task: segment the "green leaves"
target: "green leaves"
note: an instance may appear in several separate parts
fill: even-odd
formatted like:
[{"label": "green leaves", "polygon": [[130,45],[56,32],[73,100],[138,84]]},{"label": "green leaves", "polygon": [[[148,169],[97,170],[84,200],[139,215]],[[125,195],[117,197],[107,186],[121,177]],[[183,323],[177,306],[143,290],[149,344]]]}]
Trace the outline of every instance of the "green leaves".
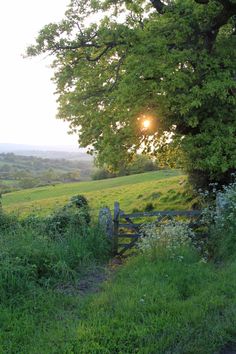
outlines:
[{"label": "green leaves", "polygon": [[[188,162],[186,168],[192,171],[196,168],[202,170],[209,179],[221,179],[222,174],[235,167],[235,162],[232,152],[236,147],[234,143],[236,103],[235,95],[236,89],[235,41],[232,19],[233,7],[228,10],[216,1],[202,2],[194,2],[190,0],[168,2],[162,15],[144,1],[84,1],[78,2],[73,0],[69,5],[65,20],[57,24],[49,24],[41,30],[34,46],[28,48],[28,55],[36,55],[47,52],[56,56],[53,66],[59,106],[58,113],[59,118],[69,121],[71,130],[78,132],[81,146],[91,146],[98,155],[98,161],[116,169],[120,163],[124,164],[130,160],[130,156],[142,147],[146,151],[158,154],[160,150],[152,148],[162,145],[163,137],[174,131],[170,145],[177,139]],[[155,117],[157,124],[148,134],[140,128],[138,118],[147,113]],[[225,141],[225,128],[227,132],[227,141],[222,149],[220,141]],[[91,14],[98,24],[91,24]],[[219,20],[219,15],[224,16],[224,21]]]}]

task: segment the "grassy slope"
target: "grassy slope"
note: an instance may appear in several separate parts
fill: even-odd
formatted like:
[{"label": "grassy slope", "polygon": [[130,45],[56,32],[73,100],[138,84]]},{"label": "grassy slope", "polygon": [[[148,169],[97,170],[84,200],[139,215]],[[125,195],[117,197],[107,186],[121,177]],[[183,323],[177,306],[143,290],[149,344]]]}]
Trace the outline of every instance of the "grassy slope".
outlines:
[{"label": "grassy slope", "polygon": [[[161,259],[154,262],[143,256],[132,257],[103,287],[103,291],[83,299],[70,284],[70,295],[60,293],[55,289],[37,288],[21,295],[16,293],[7,305],[0,304],[0,353],[9,354],[17,353],[44,354],[62,353],[75,354],[137,353],[142,354],[215,354],[236,336],[236,263],[232,262],[216,269],[213,265],[200,262],[198,257],[189,251],[183,262]],[[167,177],[165,172],[157,172],[110,180],[86,183],[62,185],[54,188],[47,188],[15,193],[4,196],[4,206],[9,210],[36,202],[42,206],[48,195],[52,198],[46,206],[51,208],[57,198],[61,203],[72,195],[79,193],[86,194],[96,207],[102,202],[99,198],[112,204],[114,199],[121,200],[122,208],[128,210],[151,201],[161,208],[186,208],[191,203],[183,196],[183,186],[178,183],[185,177]],[[33,245],[34,254],[38,255],[37,245]],[[157,199],[156,192],[163,193]]]},{"label": "grassy slope", "polygon": [[178,208],[183,209],[190,208],[191,203],[188,197],[183,195],[184,191],[183,185],[179,183],[186,178],[178,171],[172,171],[168,170],[122,177],[111,179],[96,181],[63,184],[35,189],[23,190],[16,192],[7,194],[3,196],[3,206],[6,211],[15,211],[20,210],[21,213],[28,213],[34,211],[38,213],[44,213],[57,207],[65,204],[71,196],[78,194],[83,194],[88,198],[92,210],[96,212],[101,207],[106,205],[112,208],[114,201],[119,201],[122,208],[126,211],[131,211],[135,208],[142,210],[148,202],[152,202],[155,208],[160,210],[169,208],[174,209]]}]

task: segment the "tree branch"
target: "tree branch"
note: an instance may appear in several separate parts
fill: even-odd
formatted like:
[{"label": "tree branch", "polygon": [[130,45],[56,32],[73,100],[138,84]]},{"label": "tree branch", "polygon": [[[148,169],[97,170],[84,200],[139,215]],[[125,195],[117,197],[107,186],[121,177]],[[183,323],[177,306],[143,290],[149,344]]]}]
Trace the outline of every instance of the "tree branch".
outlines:
[{"label": "tree branch", "polygon": [[165,10],[166,5],[163,2],[159,0],[150,0],[153,6],[157,11],[158,13],[163,14]]},{"label": "tree branch", "polygon": [[113,48],[113,45],[109,45],[107,46],[96,56],[92,58],[93,57],[87,56],[86,55],[86,59],[91,62],[93,62],[97,61],[105,54],[111,49]]},{"label": "tree branch", "polygon": [[195,0],[196,3],[203,4],[208,4],[209,2],[209,0]]},{"label": "tree branch", "polygon": [[[229,0],[217,0],[221,5],[222,7],[220,11],[212,20],[210,26],[201,32],[205,39],[206,49],[210,52],[212,49],[219,31],[222,26],[226,25],[232,16],[236,15],[236,3],[233,3]],[[209,3],[209,0],[195,0],[196,3],[205,5]]]},{"label": "tree branch", "polygon": [[120,70],[123,64],[126,57],[127,51],[128,53],[128,47],[126,50],[120,58],[115,68],[114,78],[114,82],[112,82],[110,86],[105,88],[99,88],[101,89],[96,88],[95,90],[88,93],[87,95],[81,96],[80,100],[87,100],[93,97],[99,97],[104,95],[113,91],[113,90],[116,86],[119,80],[120,76]]}]

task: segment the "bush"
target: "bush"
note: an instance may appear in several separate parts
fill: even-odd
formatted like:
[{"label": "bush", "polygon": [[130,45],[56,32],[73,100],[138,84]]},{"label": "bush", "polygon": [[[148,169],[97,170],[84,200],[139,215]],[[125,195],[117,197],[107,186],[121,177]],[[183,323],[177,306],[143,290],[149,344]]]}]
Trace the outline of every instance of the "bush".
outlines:
[{"label": "bush", "polygon": [[115,174],[110,172],[104,168],[100,168],[102,169],[98,169],[94,171],[91,177],[94,180],[101,180],[105,179],[117,177],[116,176]]},{"label": "bush", "polygon": [[66,208],[62,208],[45,218],[45,222],[43,225],[43,231],[53,239],[63,236],[69,229],[73,229],[77,228],[78,231],[87,225],[86,216],[83,211],[79,210],[74,210]]},{"label": "bush", "polygon": [[155,208],[153,204],[153,203],[150,202],[146,204],[144,210],[146,212],[150,212],[154,210]]},{"label": "bush", "polygon": [[65,233],[71,230],[77,229],[78,233],[82,229],[87,227],[91,220],[90,216],[88,203],[86,198],[82,195],[78,195],[71,198],[70,202],[64,207],[56,211],[52,214],[45,218],[43,226],[43,231],[52,238],[60,237]]},{"label": "bush", "polygon": [[71,197],[70,202],[71,204],[76,206],[78,208],[86,208],[84,207],[88,208],[88,202],[86,198],[82,195],[78,195]]}]

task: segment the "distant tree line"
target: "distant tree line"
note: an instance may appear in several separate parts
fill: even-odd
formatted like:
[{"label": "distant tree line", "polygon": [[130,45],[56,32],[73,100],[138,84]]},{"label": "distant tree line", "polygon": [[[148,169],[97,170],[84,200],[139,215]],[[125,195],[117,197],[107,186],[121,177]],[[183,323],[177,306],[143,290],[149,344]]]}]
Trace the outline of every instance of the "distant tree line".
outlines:
[{"label": "distant tree line", "polygon": [[116,173],[109,171],[105,164],[103,167],[96,170],[94,172],[92,175],[92,179],[95,180],[118,177],[118,176],[122,176],[136,174],[152,171],[158,170],[160,168],[158,165],[157,161],[145,155],[136,155],[130,164],[125,166],[121,166],[118,172]]},{"label": "distant tree line", "polygon": [[31,156],[21,156],[10,153],[0,154],[0,191],[5,192],[11,191],[16,189],[37,187],[47,185],[59,183],[74,182],[91,179],[90,178],[94,164],[90,161],[71,161],[64,159],[47,159]]},{"label": "distant tree line", "polygon": [[163,161],[154,159],[145,155],[138,154],[134,156],[131,162],[127,165],[120,165],[119,170],[115,173],[109,170],[109,168],[105,164],[96,169],[92,161],[86,160],[81,161],[77,160],[72,161],[64,159],[46,159],[33,156],[21,156],[10,153],[0,154],[0,193],[5,193],[20,189],[32,188],[50,185],[54,185],[58,183],[67,183],[83,181],[92,179],[97,180],[141,173],[158,170],[163,167],[181,167],[176,165],[172,166],[167,160]]}]

